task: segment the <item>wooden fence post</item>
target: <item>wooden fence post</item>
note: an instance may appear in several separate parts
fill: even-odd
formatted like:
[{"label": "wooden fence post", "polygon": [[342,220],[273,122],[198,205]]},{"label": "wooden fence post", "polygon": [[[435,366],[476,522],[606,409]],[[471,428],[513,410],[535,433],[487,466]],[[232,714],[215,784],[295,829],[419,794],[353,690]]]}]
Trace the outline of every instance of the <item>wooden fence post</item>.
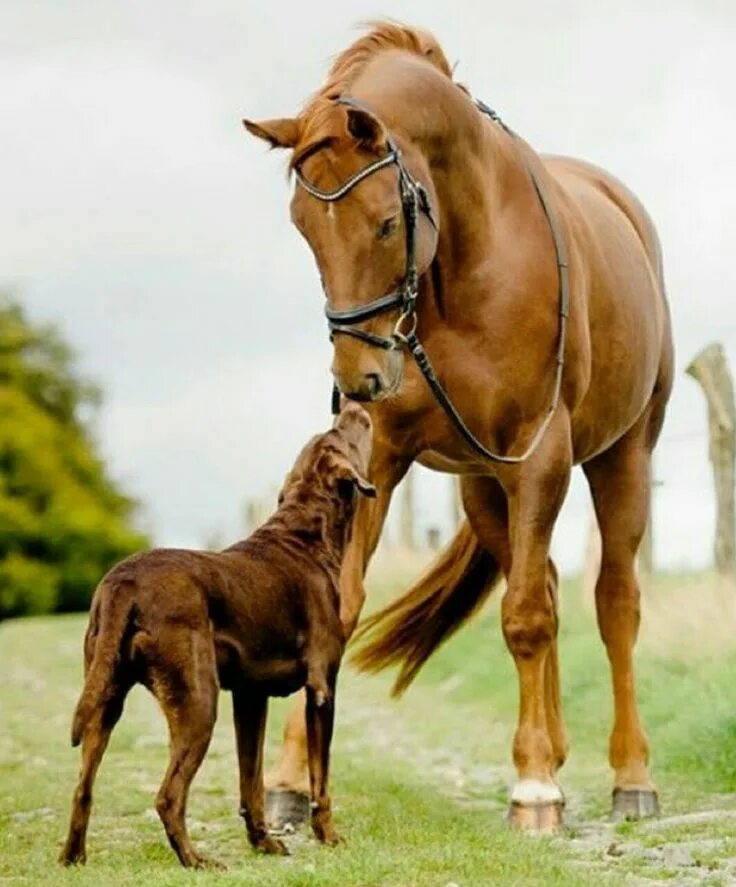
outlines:
[{"label": "wooden fence post", "polygon": [[414,469],[410,468],[403,481],[401,487],[400,541],[403,548],[411,551],[415,549],[416,539],[414,529],[414,521],[415,515],[414,504]]},{"label": "wooden fence post", "polygon": [[653,520],[653,495],[655,483],[653,476],[653,464],[650,460],[648,515],[644,533],[639,548],[637,555],[637,566],[640,577],[650,577],[654,571],[654,543]]},{"label": "wooden fence post", "polygon": [[716,568],[722,573],[736,572],[736,525],[734,507],[734,478],[736,447],[736,412],[732,382],[723,347],[718,343],[712,343],[702,350],[687,367],[686,372],[699,383],[704,392],[708,407],[709,437],[709,455],[713,467],[717,506],[716,534],[714,547]]},{"label": "wooden fence post", "polygon": [[601,538],[596,518],[591,508],[589,517],[588,532],[585,549],[583,567],[581,577],[581,591],[583,603],[586,610],[595,610],[594,593],[601,565]]},{"label": "wooden fence post", "polygon": [[453,532],[459,528],[464,516],[460,486],[460,478],[454,475],[450,475],[450,481],[452,485],[451,496],[451,512],[452,528]]}]

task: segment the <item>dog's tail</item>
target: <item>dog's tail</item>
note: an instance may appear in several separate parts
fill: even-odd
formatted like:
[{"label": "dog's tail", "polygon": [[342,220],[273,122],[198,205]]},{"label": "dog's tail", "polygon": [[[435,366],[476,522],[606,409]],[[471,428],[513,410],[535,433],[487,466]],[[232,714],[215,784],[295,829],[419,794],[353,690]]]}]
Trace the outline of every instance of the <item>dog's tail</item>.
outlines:
[{"label": "dog's tail", "polygon": [[86,673],[84,686],[73,717],[71,736],[72,747],[78,745],[87,724],[96,709],[110,698],[113,677],[120,655],[121,646],[127,629],[132,608],[132,598],[129,583],[104,581],[96,590],[85,646],[89,645],[91,636],[94,647],[91,660]]},{"label": "dog's tail", "polygon": [[352,656],[352,660],[361,671],[376,672],[392,665],[402,664],[392,691],[393,697],[402,694],[434,651],[474,614],[491,593],[500,574],[499,564],[480,544],[466,521],[447,547],[442,551],[426,573],[401,597],[362,622],[356,633],[357,641],[365,641]]}]

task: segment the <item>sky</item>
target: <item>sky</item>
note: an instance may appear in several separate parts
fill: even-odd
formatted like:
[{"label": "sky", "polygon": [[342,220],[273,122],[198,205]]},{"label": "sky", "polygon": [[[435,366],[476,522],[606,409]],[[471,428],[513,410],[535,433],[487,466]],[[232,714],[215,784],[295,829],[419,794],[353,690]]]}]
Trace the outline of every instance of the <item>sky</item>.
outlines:
[{"label": "sky", "polygon": [[[307,248],[289,222],[285,158],[244,133],[240,120],[292,115],[324,78],[330,59],[356,37],[355,24],[386,15],[434,31],[464,82],[539,151],[577,155],[607,168],[633,188],[655,218],[662,240],[678,358],[677,380],[657,459],[654,528],[657,561],[666,568],[699,568],[711,560],[714,509],[703,396],[683,369],[700,348],[717,339],[736,360],[736,115],[734,108],[736,8],[730,0],[580,0],[452,3],[411,0],[277,4],[266,0],[105,0],[4,0],[0,7],[0,288],[21,298],[35,320],[55,322],[78,351],[80,366],[107,394],[94,431],[114,475],[141,503],[140,521],[161,545],[191,545],[240,537],[245,498],[265,496],[278,485],[305,438],[329,424],[330,360],[319,281]],[[589,497],[578,469],[554,539],[555,554],[567,571],[580,565],[590,520]],[[420,530],[434,524],[449,532],[451,487],[447,477],[420,470],[416,482]]]}]

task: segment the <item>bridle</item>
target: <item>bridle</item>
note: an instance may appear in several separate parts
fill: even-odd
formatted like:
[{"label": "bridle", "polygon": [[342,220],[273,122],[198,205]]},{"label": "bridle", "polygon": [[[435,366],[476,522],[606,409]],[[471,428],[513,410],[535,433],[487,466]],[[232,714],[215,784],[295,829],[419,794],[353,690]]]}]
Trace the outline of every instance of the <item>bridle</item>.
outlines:
[{"label": "bridle", "polygon": [[[549,225],[554,243],[558,276],[559,320],[555,376],[552,400],[543,420],[525,451],[519,456],[509,456],[495,453],[485,447],[467,426],[436,376],[429,358],[417,336],[417,301],[419,293],[419,279],[416,263],[416,233],[419,209],[437,232],[438,228],[427,189],[405,167],[401,152],[393,138],[387,134],[388,153],[362,168],[333,191],[320,190],[305,179],[298,165],[294,172],[299,184],[307,193],[324,202],[338,202],[370,175],[392,165],[398,167],[398,183],[404,222],[406,255],[405,272],[402,284],[397,290],[355,308],[336,310],[327,305],[325,309],[331,340],[337,335],[347,335],[386,350],[395,350],[406,346],[438,402],[458,432],[476,453],[492,461],[510,464],[525,462],[537,448],[551,422],[559,402],[561,392],[569,301],[569,283],[567,258],[564,237],[542,184],[524,157],[524,162]],[[397,308],[400,313],[390,337],[380,336],[354,326]],[[474,100],[478,109],[515,138],[514,134],[493,110],[479,100]],[[335,102],[372,113],[363,103],[351,97],[338,97]],[[336,384],[333,388],[332,414],[339,412],[340,394]]]}]

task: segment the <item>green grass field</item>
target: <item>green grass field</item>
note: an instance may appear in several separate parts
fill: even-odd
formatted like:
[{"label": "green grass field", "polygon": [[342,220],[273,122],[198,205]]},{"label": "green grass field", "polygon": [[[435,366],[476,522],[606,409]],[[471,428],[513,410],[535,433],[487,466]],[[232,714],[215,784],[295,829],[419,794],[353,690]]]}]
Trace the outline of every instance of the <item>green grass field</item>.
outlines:
[{"label": "green grass field", "polygon": [[[102,766],[96,787],[86,868],[62,869],[55,862],[65,831],[79,755],[68,743],[70,716],[80,688],[83,617],[36,618],[0,624],[0,884],[119,885],[237,884],[354,887],[480,887],[484,885],[735,884],[736,872],[736,590],[720,586],[713,577],[660,578],[646,594],[645,622],[637,660],[642,709],[652,744],[653,764],[664,816],[658,823],[612,826],[605,821],[611,785],[605,756],[611,704],[606,660],[596,632],[592,607],[572,581],[564,582],[561,645],[564,698],[572,751],[561,777],[568,796],[567,832],[552,839],[529,838],[509,831],[502,821],[511,778],[510,743],[516,716],[516,675],[500,635],[497,600],[432,660],[408,695],[397,704],[387,698],[390,676],[366,679],[345,670],[341,676],[333,763],[333,791],[336,823],[347,842],[336,850],[319,847],[305,831],[289,839],[292,855],[286,859],[258,857],[250,852],[237,812],[237,776],[229,697],[224,693],[213,745],[192,789],[188,818],[195,845],[227,865],[226,873],[190,873],[180,868],[165,839],[152,802],[168,757],[164,721],[146,691],[134,689]],[[286,706],[273,704],[269,733],[269,755],[274,755]],[[387,596],[404,581],[400,571],[389,578],[375,575],[376,599]]]}]

